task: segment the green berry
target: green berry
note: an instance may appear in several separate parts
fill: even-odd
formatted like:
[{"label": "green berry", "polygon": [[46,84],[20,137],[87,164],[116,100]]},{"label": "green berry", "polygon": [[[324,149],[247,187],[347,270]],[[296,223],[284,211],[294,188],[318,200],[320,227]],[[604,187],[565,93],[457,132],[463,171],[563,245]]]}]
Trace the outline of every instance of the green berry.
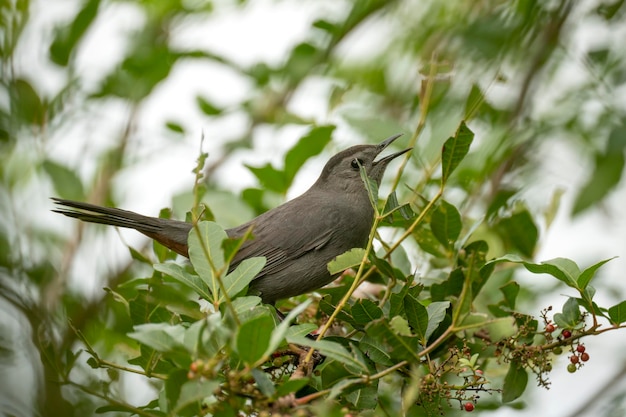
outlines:
[{"label": "green berry", "polygon": [[568,363],[567,370],[568,372],[572,373],[576,372],[577,369],[575,364],[571,363],[569,365]]}]

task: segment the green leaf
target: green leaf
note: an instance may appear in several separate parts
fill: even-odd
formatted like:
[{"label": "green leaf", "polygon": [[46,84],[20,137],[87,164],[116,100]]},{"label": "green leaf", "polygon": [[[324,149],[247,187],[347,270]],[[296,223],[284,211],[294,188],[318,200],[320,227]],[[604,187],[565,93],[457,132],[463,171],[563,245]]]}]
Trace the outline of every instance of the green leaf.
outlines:
[{"label": "green leaf", "polygon": [[[115,302],[116,302],[120,303],[123,307],[127,315],[130,317],[130,305],[129,301],[120,294],[120,293],[113,290],[110,288],[106,287],[102,289],[109,294]],[[70,353],[70,350],[66,352]]]},{"label": "green leaf", "polygon": [[356,374],[360,374],[367,371],[367,365],[359,360],[359,358],[338,343],[327,340],[315,341],[309,339],[305,337],[290,337],[288,340],[289,343],[293,343],[298,345],[307,346],[316,349],[323,355],[335,360],[345,365],[349,371]]},{"label": "green leaf", "polygon": [[145,324],[134,326],[134,332],[128,333],[128,336],[159,352],[167,352],[184,348],[184,345],[179,341],[183,340],[185,329],[179,325],[173,326],[166,323],[149,323]]},{"label": "green leaf", "polygon": [[485,101],[485,97],[479,86],[477,84],[473,84],[465,104],[464,117],[465,120],[469,120],[473,116],[475,116],[477,110]]},{"label": "green leaf", "polygon": [[375,363],[386,367],[393,366],[394,362],[392,361],[390,356],[387,351],[387,347],[383,345],[380,341],[374,339],[366,335],[359,343],[359,346],[362,352],[367,355],[367,357]]},{"label": "green leaf", "polygon": [[363,299],[358,301],[352,306],[351,311],[352,315],[356,323],[363,326],[371,322],[372,321],[383,317],[383,312],[377,304],[372,301],[368,299]]},{"label": "green leaf", "polygon": [[153,264],[154,269],[167,275],[173,278],[191,288],[202,298],[208,301],[212,298],[208,291],[207,284],[196,275],[188,273],[184,268],[177,264],[171,263]]},{"label": "green leaf", "polygon": [[313,156],[318,155],[331,140],[332,134],[335,129],[334,125],[324,125],[312,128],[308,133],[299,140],[297,144],[288,151],[285,158],[284,172],[288,187],[290,186],[297,173],[307,160]]},{"label": "green leaf", "polygon": [[411,362],[419,362],[420,360],[418,353],[421,349],[419,339],[414,336],[407,336],[410,332],[407,321],[400,316],[396,316],[392,321],[393,324],[384,319],[375,320],[366,327],[366,333],[370,340],[375,340],[378,346],[384,343],[384,348],[378,348],[395,360],[407,360]]},{"label": "green leaf", "polygon": [[609,308],[608,313],[612,323],[617,324],[621,324],[626,322],[626,300],[625,300]]},{"label": "green leaf", "polygon": [[504,297],[505,305],[512,310],[515,309],[516,299],[520,291],[520,287],[518,283],[514,281],[511,281],[504,285],[500,287],[500,291],[503,293]]},{"label": "green leaf", "polygon": [[276,393],[276,389],[273,383],[269,378],[268,374],[257,368],[253,368],[251,371],[253,377],[262,394],[271,399]]},{"label": "green leaf", "polygon": [[64,166],[50,160],[45,160],[42,165],[44,169],[52,181],[56,193],[62,198],[74,200],[84,200],[85,196],[82,182],[75,172]]},{"label": "green leaf", "polygon": [[206,283],[211,291],[214,300],[219,299],[219,287],[217,274],[220,270],[226,271],[226,267],[222,247],[222,243],[227,237],[226,232],[217,224],[213,222],[201,221],[196,227],[192,228],[188,238],[189,252],[189,257],[192,264],[199,277]]},{"label": "green leaf", "polygon": [[431,287],[431,294],[434,301],[441,301],[451,296],[455,297],[460,295],[465,281],[465,275],[463,272],[462,268],[457,268],[450,272],[450,273],[446,280],[440,284],[433,284]]},{"label": "green leaf", "polygon": [[52,62],[62,66],[67,66],[72,52],[94,20],[97,16],[100,3],[100,0],[87,0],[81,9],[68,27],[62,28],[57,30],[53,41],[50,46],[50,58]]},{"label": "green leaf", "polygon": [[262,167],[254,167],[249,165],[245,165],[257,178],[263,187],[270,190],[284,195],[288,189],[289,185],[284,172],[278,170],[268,163]]},{"label": "green leaf", "polygon": [[30,83],[22,79],[17,79],[10,83],[11,116],[19,120],[26,125],[30,125],[43,126],[46,116],[46,106],[36,91]]},{"label": "green leaf", "polygon": [[362,382],[360,378],[347,378],[338,381],[338,382],[332,385],[332,388],[328,396],[329,399],[334,399],[340,395],[344,395],[349,392],[354,388],[351,387],[362,385]]},{"label": "green leaf", "polygon": [[[246,288],[249,284],[258,274],[262,270],[266,263],[266,257],[255,257],[251,258],[245,259],[238,265],[236,269],[229,274],[224,279],[224,286],[229,297],[233,297]],[[225,301],[223,295],[219,298],[219,302]]]},{"label": "green leaf", "polygon": [[589,267],[582,272],[579,276],[577,280],[578,286],[581,289],[585,289],[591,280],[594,276],[597,269],[598,269],[606,263],[616,258],[614,257],[612,258],[606,259],[595,264]]},{"label": "green leaf", "polygon": [[406,314],[408,322],[411,327],[420,340],[422,345],[426,345],[427,341],[426,334],[427,333],[429,317],[426,308],[414,298],[410,295],[407,295],[404,299],[405,314]]},{"label": "green leaf", "polygon": [[580,309],[579,304],[576,298],[570,297],[564,304],[562,313],[558,313],[554,314],[554,321],[560,328],[565,329],[569,329],[576,328],[580,323]]},{"label": "green leaf", "polygon": [[131,247],[128,247],[132,259],[146,264],[151,265],[153,264],[153,261],[145,255],[137,250]]},{"label": "green leaf", "polygon": [[213,104],[207,99],[201,96],[196,96],[196,102],[201,111],[206,115],[210,116],[214,116],[222,114],[222,110]]},{"label": "green leaf", "polygon": [[244,312],[252,310],[253,308],[261,303],[261,298],[257,296],[246,296],[240,297],[232,300],[232,305],[235,310],[238,314],[243,314]]},{"label": "green leaf", "polygon": [[446,248],[451,248],[459,236],[461,231],[462,226],[461,217],[456,207],[442,200],[440,204],[432,214],[430,225],[434,235]]},{"label": "green leaf", "polygon": [[378,214],[378,187],[377,183],[368,176],[366,171],[364,167],[359,164],[360,174],[361,178],[364,183],[366,189],[372,206],[377,216]]},{"label": "green leaf", "polygon": [[[233,333],[219,312],[215,312],[208,316],[205,321],[206,325],[206,329],[202,334],[202,339],[199,343],[200,352],[212,357],[218,355],[233,338]],[[234,301],[233,304],[242,299],[241,298]]]},{"label": "green leaf", "polygon": [[532,257],[535,251],[539,236],[539,232],[529,211],[524,209],[514,214],[509,217],[503,218],[497,223],[497,229],[501,235],[506,244],[518,250],[523,255],[527,257]]},{"label": "green leaf", "polygon": [[[272,332],[270,342],[265,353],[266,357],[276,350],[288,333],[289,328],[291,324],[299,314],[301,314],[311,303],[313,299],[309,299],[293,308],[288,314]],[[289,335],[288,341],[292,337],[295,339],[305,338],[296,335]]]},{"label": "green leaf", "polygon": [[302,42],[293,48],[290,55],[285,64],[283,71],[285,76],[287,76],[295,81],[298,81],[306,76],[317,63],[321,56],[316,46],[306,42]]},{"label": "green leaf", "polygon": [[454,137],[450,137],[444,144],[442,152],[442,184],[445,185],[450,176],[467,154],[474,137],[474,133],[468,128],[464,121],[461,123]]},{"label": "green leaf", "polygon": [[237,351],[241,359],[247,364],[251,366],[255,365],[257,361],[264,357],[269,345],[272,333],[274,329],[274,318],[268,313],[257,316],[241,324],[238,330],[236,341]]},{"label": "green leaf", "polygon": [[424,336],[426,342],[443,321],[446,317],[446,313],[451,304],[449,301],[443,301],[441,302],[432,302],[428,305],[426,309],[428,314],[428,326]]},{"label": "green leaf", "polygon": [[218,387],[220,383],[218,380],[211,380],[200,379],[186,382],[181,388],[180,395],[174,408],[170,414],[173,415],[180,415],[179,411],[186,407],[187,407],[196,403],[198,411],[200,411],[202,401],[206,398],[212,396],[215,391]]},{"label": "green leaf", "polygon": [[168,374],[168,378],[164,381],[164,385],[162,393],[162,400],[166,403],[162,410],[164,412],[176,406],[177,402],[178,402],[183,385],[189,382],[187,375],[187,371],[184,369],[178,369]]},{"label": "green leaf", "polygon": [[[392,330],[399,335],[404,336],[412,336],[411,330],[408,323],[408,320],[400,316],[395,316],[389,321],[389,325]],[[405,299],[409,297],[408,295]]]},{"label": "green leaf", "polygon": [[168,121],[165,123],[165,127],[169,130],[175,133],[182,134],[186,133],[185,132],[183,125],[177,122],[172,121]]},{"label": "green leaf", "polygon": [[354,248],[338,256],[328,263],[327,267],[331,275],[334,275],[342,272],[347,269],[359,266],[363,260],[365,253],[365,249],[359,248]]},{"label": "green leaf", "polygon": [[446,258],[446,254],[440,242],[434,235],[429,227],[422,227],[412,234],[420,248],[424,251],[438,258]]},{"label": "green leaf", "polygon": [[546,273],[551,275],[573,288],[578,288],[577,279],[580,274],[580,271],[576,263],[566,258],[557,258],[546,261],[536,264],[525,262],[523,263],[527,270],[534,273]]},{"label": "green leaf", "polygon": [[345,392],[345,386],[344,389],[344,395],[346,399],[355,406],[358,410],[362,410],[373,409],[378,405],[378,387],[369,385],[359,389],[346,393]]},{"label": "green leaf", "polygon": [[383,210],[383,216],[385,216],[385,220],[389,223],[393,224],[393,214],[398,212],[404,220],[408,220],[414,217],[415,214],[408,203],[400,205],[397,199],[396,191],[393,191],[388,197],[385,206]]},{"label": "green leaf", "polygon": [[[369,260],[375,265],[382,276],[388,277],[392,278],[393,277],[401,281],[406,281],[407,277],[401,270],[396,267],[392,266],[391,263],[384,259],[380,258],[373,253],[370,253]],[[392,254],[392,258],[396,254],[400,254],[397,251]],[[394,264],[397,265],[396,260],[398,259],[394,259]]]},{"label": "green leaf", "polygon": [[496,214],[504,207],[506,207],[511,197],[515,196],[518,192],[517,190],[507,189],[500,189],[495,195],[491,197],[491,201],[487,209],[486,216],[489,220]]},{"label": "green leaf", "polygon": [[297,337],[301,337],[306,336],[317,329],[319,327],[313,323],[303,323],[305,324],[292,325],[288,327],[284,338]]},{"label": "green leaf", "polygon": [[393,191],[387,198],[384,209],[383,210],[383,215],[387,215],[395,210],[399,208],[399,203],[397,197],[396,191]]},{"label": "green leaf", "polygon": [[508,403],[514,401],[522,395],[526,388],[528,380],[528,375],[525,369],[521,365],[518,360],[511,361],[511,363],[503,384],[502,397],[502,403]]},{"label": "green leaf", "polygon": [[291,393],[295,393],[306,386],[310,380],[309,378],[299,378],[295,379],[290,379],[281,383],[277,388],[276,393],[276,397],[282,397]]},{"label": "green leaf", "polygon": [[603,153],[596,155],[595,168],[586,185],[582,187],[574,204],[573,209],[573,215],[577,215],[601,201],[618,185],[622,177],[625,163],[624,150],[626,147],[626,126],[622,124],[614,127],[611,133],[610,133],[606,151]]},{"label": "green leaf", "polygon": [[576,263],[569,259],[565,258],[557,258],[542,262],[538,264],[523,261],[521,258],[515,255],[508,255],[491,260],[488,264],[503,262],[522,263],[528,271],[537,274],[545,273],[551,275],[572,288],[578,289],[578,278],[581,273]]}]

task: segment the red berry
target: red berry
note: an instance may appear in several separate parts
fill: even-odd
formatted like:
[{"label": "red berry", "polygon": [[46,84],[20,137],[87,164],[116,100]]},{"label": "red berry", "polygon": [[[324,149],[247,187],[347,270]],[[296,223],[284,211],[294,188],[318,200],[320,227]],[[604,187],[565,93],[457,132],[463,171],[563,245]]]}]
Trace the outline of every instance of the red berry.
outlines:
[{"label": "red berry", "polygon": [[570,362],[573,364],[575,364],[579,362],[579,357],[575,355],[574,355],[570,357]]},{"label": "red berry", "polygon": [[583,362],[585,362],[589,360],[590,358],[589,354],[585,352],[583,353],[582,353],[580,357]]},{"label": "red berry", "polygon": [[568,338],[570,338],[572,334],[571,335],[571,331],[567,330],[563,330],[562,332],[562,336],[567,339]]},{"label": "red berry", "polygon": [[194,372],[194,373],[198,371],[198,366],[197,361],[196,363],[195,361],[190,364],[190,371]]},{"label": "red berry", "polygon": [[464,407],[465,411],[470,412],[474,410],[474,404],[471,402],[466,402],[464,405]]},{"label": "red berry", "polygon": [[552,324],[547,324],[545,328],[545,331],[548,333],[552,333],[556,329],[554,325]]},{"label": "red berry", "polygon": [[483,371],[479,369],[474,372],[478,375],[483,375]]},{"label": "red berry", "polygon": [[584,353],[586,349],[584,345],[579,345],[576,347],[576,351],[580,353]]}]

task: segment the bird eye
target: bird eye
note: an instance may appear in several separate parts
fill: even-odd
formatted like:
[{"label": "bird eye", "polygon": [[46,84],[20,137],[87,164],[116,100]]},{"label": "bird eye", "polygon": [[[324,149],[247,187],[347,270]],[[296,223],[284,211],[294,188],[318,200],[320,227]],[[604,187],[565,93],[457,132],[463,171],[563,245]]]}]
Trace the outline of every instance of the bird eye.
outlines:
[{"label": "bird eye", "polygon": [[363,166],[363,160],[359,158],[358,158],[351,161],[351,167],[358,170],[359,169],[359,165]]}]

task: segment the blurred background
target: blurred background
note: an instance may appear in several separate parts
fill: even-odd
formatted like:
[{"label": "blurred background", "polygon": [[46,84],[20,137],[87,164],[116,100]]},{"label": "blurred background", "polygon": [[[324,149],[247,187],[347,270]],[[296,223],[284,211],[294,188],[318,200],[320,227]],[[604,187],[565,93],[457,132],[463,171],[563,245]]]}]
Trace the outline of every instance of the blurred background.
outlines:
[{"label": "blurred background", "polygon": [[[0,211],[0,367],[0,413],[17,416],[41,415],[68,400],[82,416],[94,411],[88,393],[48,384],[49,374],[40,357],[81,349],[74,333],[66,328],[68,319],[85,332],[105,300],[105,288],[141,273],[125,245],[140,248],[151,243],[137,233],[82,225],[52,213],[50,195],[115,206],[154,216],[167,206],[182,220],[193,203],[194,166],[201,152],[209,153],[204,169],[205,201],[221,226],[232,227],[308,189],[329,156],[350,145],[377,142],[394,133],[406,133],[398,147],[402,147],[417,129],[421,133],[402,181],[414,187],[436,158],[444,142],[464,119],[477,136],[461,169],[459,188],[445,198],[464,205],[464,214],[478,218],[494,201],[503,197],[532,214],[539,232],[527,255],[537,261],[566,256],[584,267],[613,256],[595,282],[600,302],[611,306],[626,297],[626,187],[623,174],[626,140],[626,7],[621,0],[538,1],[338,0],[3,0],[0,4]],[[495,416],[622,416],[626,411],[626,332],[610,332],[585,342],[593,360],[576,375],[565,372],[565,358],[553,369],[551,390],[531,387],[520,402],[486,412]],[[519,309],[533,315],[549,304],[562,305],[567,289],[520,272],[516,278],[525,287]],[[290,181],[271,180],[284,164],[285,154],[306,134],[319,147]],[[131,403],[142,404],[142,393],[129,376],[121,389]],[[35,345],[33,340],[44,331],[51,345]]]}]

